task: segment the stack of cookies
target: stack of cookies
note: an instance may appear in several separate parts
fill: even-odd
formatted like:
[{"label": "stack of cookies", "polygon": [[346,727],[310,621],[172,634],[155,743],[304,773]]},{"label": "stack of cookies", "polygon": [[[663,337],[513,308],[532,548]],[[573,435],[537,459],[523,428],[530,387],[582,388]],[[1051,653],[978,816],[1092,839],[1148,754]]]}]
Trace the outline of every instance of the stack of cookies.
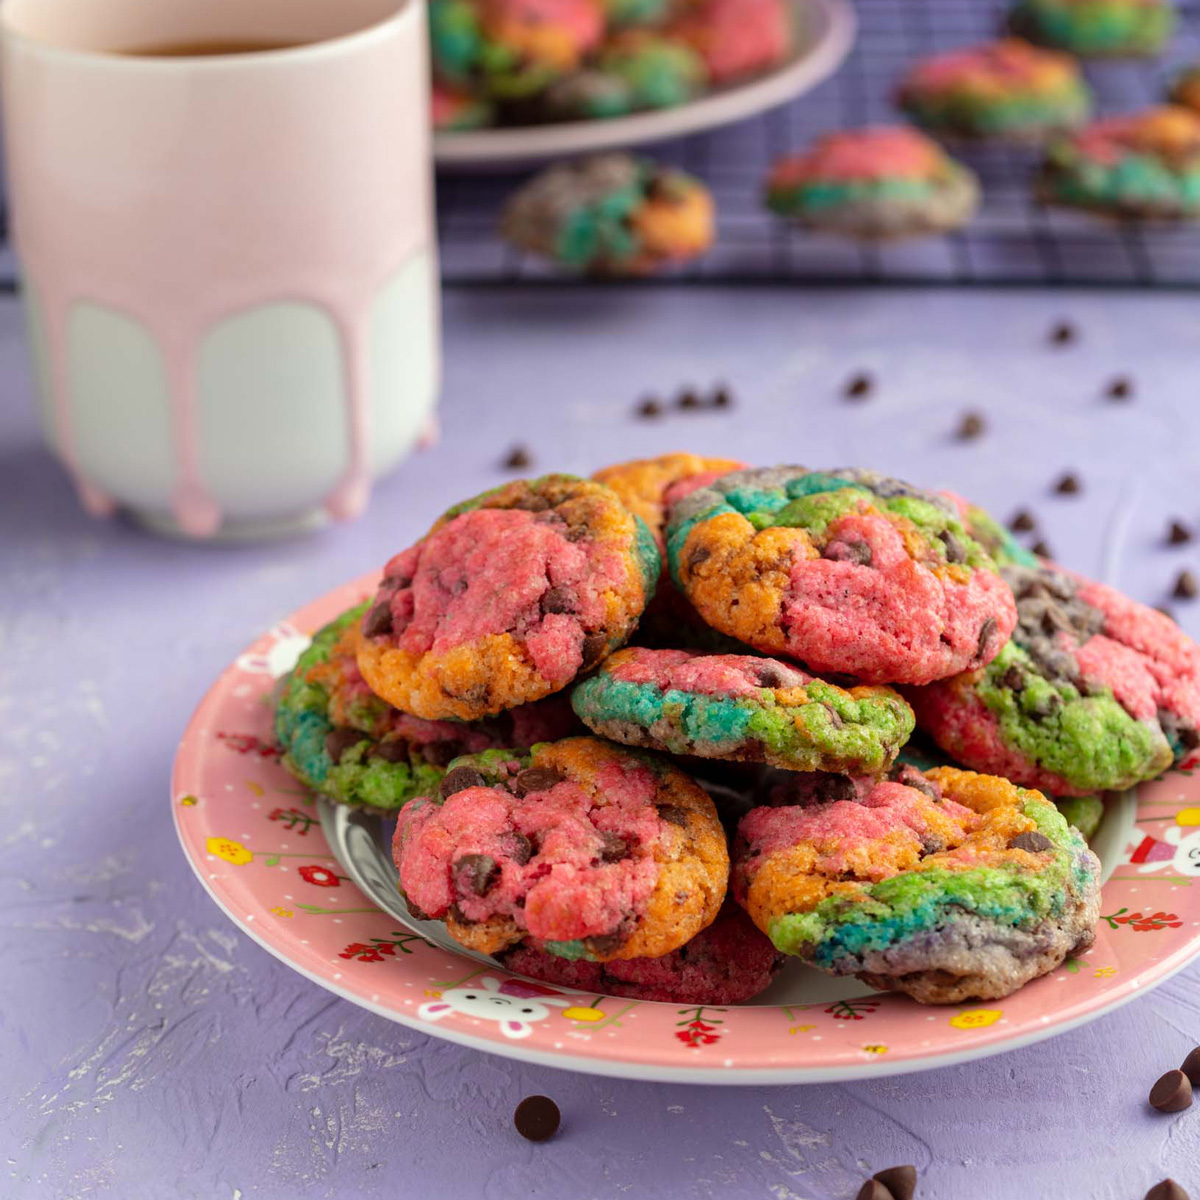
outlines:
[{"label": "stack of cookies", "polygon": [[[389,560],[375,595],[319,632],[281,692],[275,724],[288,769],[331,800],[396,817],[393,851],[403,895],[414,916],[442,921],[454,940],[537,979],[598,992],[691,1003],[735,1004],[764,990],[787,957],[931,1003],[1001,998],[1091,944],[1099,905],[1099,864],[1074,820],[1098,813],[1096,796],[1200,760],[1200,650],[1165,616],[1024,552],[979,508],[864,470],[748,469],[735,462],[678,454],[611,467],[589,481],[561,474],[514,482],[449,509],[420,541]],[[907,744],[918,724],[933,741],[918,754]]]}]

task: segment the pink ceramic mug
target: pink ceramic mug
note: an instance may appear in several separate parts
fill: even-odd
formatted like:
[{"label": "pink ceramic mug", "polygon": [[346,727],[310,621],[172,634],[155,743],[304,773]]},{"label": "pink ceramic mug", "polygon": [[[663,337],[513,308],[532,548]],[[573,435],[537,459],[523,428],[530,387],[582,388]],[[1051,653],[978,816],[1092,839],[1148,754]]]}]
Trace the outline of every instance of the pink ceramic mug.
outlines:
[{"label": "pink ceramic mug", "polygon": [[[439,359],[424,0],[7,0],[0,8],[10,196],[47,437],[92,513],[126,507],[149,524],[197,536],[252,534],[362,511],[372,479],[395,464],[433,425]],[[213,54],[214,45],[284,47]]]}]

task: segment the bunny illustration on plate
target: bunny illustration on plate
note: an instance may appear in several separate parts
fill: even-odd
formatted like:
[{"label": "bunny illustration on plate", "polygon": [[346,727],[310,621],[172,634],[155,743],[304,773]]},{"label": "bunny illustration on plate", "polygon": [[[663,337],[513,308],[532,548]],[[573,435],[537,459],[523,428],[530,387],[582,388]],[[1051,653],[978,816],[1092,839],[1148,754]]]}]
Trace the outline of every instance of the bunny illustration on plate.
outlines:
[{"label": "bunny illustration on plate", "polygon": [[1179,811],[1175,817],[1176,823],[1166,829],[1161,839],[1136,828],[1132,831],[1133,841],[1128,850],[1128,863],[1138,867],[1140,873],[1152,872],[1171,867],[1178,874],[1191,877],[1200,876],[1200,827],[1200,809],[1190,808]]},{"label": "bunny illustration on plate", "polygon": [[485,976],[467,985],[448,989],[436,1000],[421,1005],[416,1014],[421,1018],[435,1022],[452,1013],[498,1023],[503,1034],[512,1039],[525,1038],[533,1032],[533,1023],[551,1016],[551,1006],[566,1007],[572,1002],[569,998],[536,986],[536,997],[531,994],[535,988],[521,981],[513,980],[502,983],[493,976]]},{"label": "bunny illustration on plate", "polygon": [[300,655],[310,644],[311,638],[299,630],[289,622],[285,621],[273,627],[266,636],[267,645],[265,649],[244,654],[237,659],[237,667],[246,673],[266,675],[276,680],[292,669]]}]

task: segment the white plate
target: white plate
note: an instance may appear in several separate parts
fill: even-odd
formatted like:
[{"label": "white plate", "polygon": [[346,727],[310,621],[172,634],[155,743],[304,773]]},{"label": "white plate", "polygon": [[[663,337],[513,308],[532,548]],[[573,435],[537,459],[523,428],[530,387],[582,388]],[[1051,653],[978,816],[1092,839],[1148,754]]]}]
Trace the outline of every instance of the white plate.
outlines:
[{"label": "white plate", "polygon": [[839,66],[852,46],[857,22],[848,0],[790,0],[795,10],[796,45],[791,57],[779,69],[739,85],[725,88],[678,107],[615,118],[534,126],[441,133],[434,137],[434,155],[438,166],[456,168],[502,165],[517,166],[549,158],[633,146],[685,135],[731,123],[780,105],[817,86]]}]

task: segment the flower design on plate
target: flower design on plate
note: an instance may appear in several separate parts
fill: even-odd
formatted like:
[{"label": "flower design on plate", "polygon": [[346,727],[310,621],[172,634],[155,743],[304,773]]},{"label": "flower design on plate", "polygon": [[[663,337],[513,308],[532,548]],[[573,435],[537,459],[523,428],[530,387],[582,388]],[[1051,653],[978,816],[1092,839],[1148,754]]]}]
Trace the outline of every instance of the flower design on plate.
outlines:
[{"label": "flower design on plate", "polygon": [[223,837],[209,837],[206,841],[206,848],[207,852],[233,865],[245,865],[253,860],[253,852],[235,840]]}]

